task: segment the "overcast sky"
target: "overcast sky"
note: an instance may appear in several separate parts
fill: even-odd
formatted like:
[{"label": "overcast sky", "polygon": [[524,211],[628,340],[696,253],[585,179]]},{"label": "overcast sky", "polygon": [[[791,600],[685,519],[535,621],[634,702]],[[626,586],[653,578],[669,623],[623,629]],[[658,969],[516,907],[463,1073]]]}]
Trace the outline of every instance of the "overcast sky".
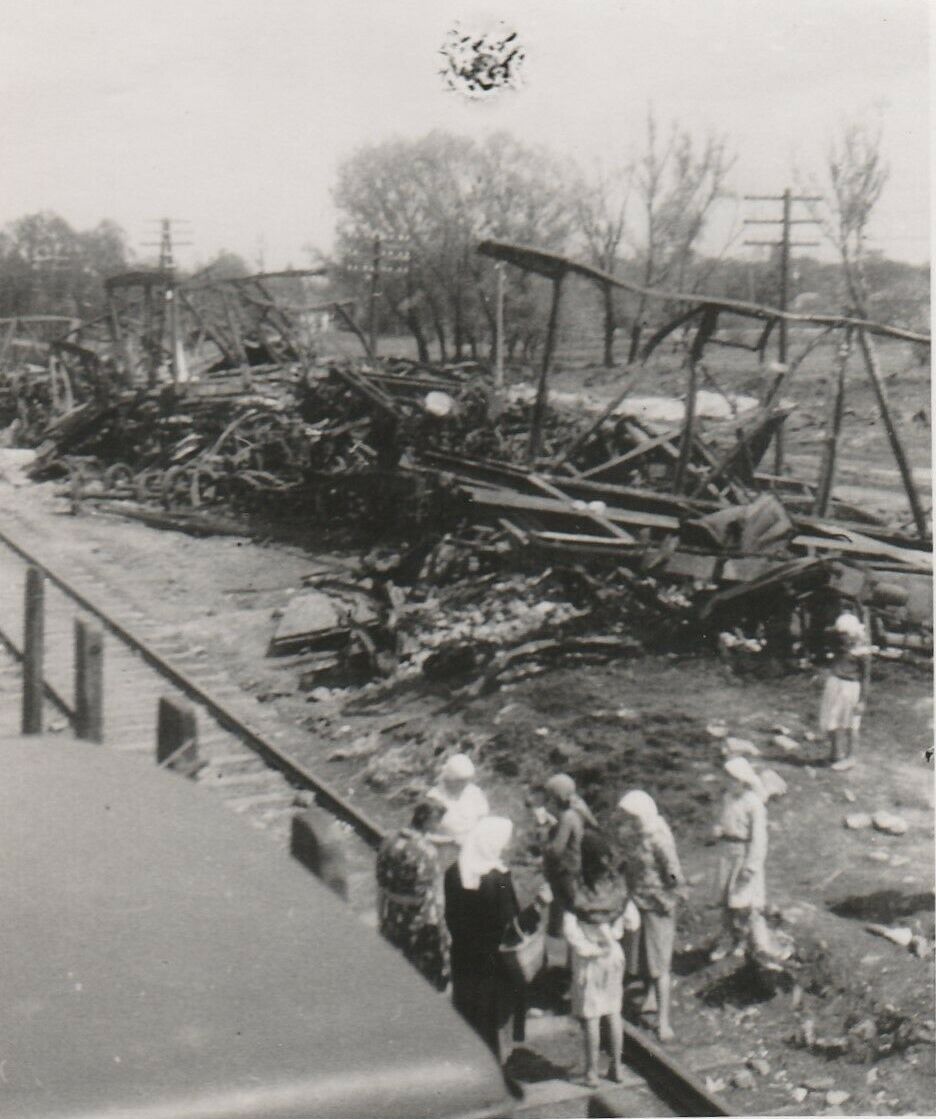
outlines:
[{"label": "overcast sky", "polygon": [[[929,258],[928,4],[925,0],[492,0],[481,6],[466,0],[3,0],[0,135],[0,223],[39,209],[54,209],[79,229],[111,217],[124,227],[135,250],[144,255],[150,220],[166,215],[190,220],[192,247],[179,256],[190,264],[226,246],[255,263],[262,240],[266,267],[305,263],[304,244],[329,248],[335,216],[330,194],[338,163],[361,144],[443,128],[475,135],[502,128],[582,162],[623,158],[639,143],[648,102],[662,120],[676,119],[701,135],[709,129],[727,133],[739,157],[730,184],[739,193],[777,193],[793,181],[793,167],[819,171],[830,138],[844,119],[881,110],[891,177],[871,228],[876,248],[912,262]],[[479,105],[444,89],[438,73],[440,43],[457,18],[468,24],[496,16],[514,25],[527,51],[526,84]]]}]

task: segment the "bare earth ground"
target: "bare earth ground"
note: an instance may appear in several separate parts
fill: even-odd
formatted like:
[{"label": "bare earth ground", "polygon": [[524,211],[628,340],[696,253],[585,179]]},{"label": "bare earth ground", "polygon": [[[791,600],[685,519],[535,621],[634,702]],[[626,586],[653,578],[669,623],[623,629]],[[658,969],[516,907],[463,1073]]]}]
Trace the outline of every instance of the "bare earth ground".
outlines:
[{"label": "bare earth ground", "polygon": [[[931,1113],[936,1111],[933,1059],[934,973],[932,953],[922,959],[865,931],[866,921],[904,926],[933,939],[933,772],[923,753],[932,742],[932,677],[926,668],[878,663],[857,768],[842,776],[821,767],[821,746],[804,738],[814,724],[821,684],[817,674],[737,676],[712,658],[643,657],[610,664],[571,666],[517,683],[451,711],[445,692],[407,691],[354,714],[312,700],[299,689],[300,662],[266,657],[275,614],[301,585],[301,576],[324,562],[340,567],[354,556],[225,538],[194,539],[101,514],[70,516],[54,485],[12,487],[0,481],[0,511],[42,524],[62,572],[72,559],[94,563],[150,617],[174,627],[290,725],[309,728],[304,760],[387,826],[404,820],[414,792],[432,778],[437,754],[457,743],[474,750],[494,806],[519,823],[518,878],[525,889],[534,882],[535,853],[529,846],[528,788],[552,770],[569,770],[604,818],[626,787],[644,787],[657,797],[674,830],[693,890],[680,922],[674,1011],[679,1040],[673,1052],[718,1042],[734,1059],[720,1074],[731,1106],[741,1113]],[[770,802],[769,896],[802,957],[798,990],[758,996],[742,980],[737,959],[709,966],[702,951],[717,929],[717,913],[710,906],[715,850],[702,844],[716,805],[720,753],[706,726],[720,717],[733,733],[753,741],[789,786],[788,796]],[[865,442],[847,449],[866,481],[878,469],[882,507],[895,500],[896,475],[879,426],[861,418],[872,404],[862,383],[851,392]],[[925,370],[907,376],[899,408],[915,463],[926,463],[922,425],[910,417],[929,402]],[[816,460],[821,372],[813,374],[810,405],[797,393],[806,420],[789,441],[791,453],[807,463]],[[897,811],[910,826],[902,838],[843,828],[847,812]],[[577,1035],[569,1030],[554,1034],[542,1052],[554,1075],[581,1067]],[[748,1087],[732,1087],[731,1072],[757,1056],[767,1060]],[[787,726],[802,748],[790,755],[770,746],[774,724]],[[677,390],[677,374],[663,371],[646,391]],[[830,1087],[850,1093],[842,1107],[829,1107],[824,1092]],[[608,396],[615,390],[612,379],[597,371],[589,377]],[[800,1102],[792,1091],[806,1082],[815,1088]],[[579,373],[557,380],[562,387],[583,384]],[[329,761],[336,749],[353,755],[358,745],[361,756]]]}]

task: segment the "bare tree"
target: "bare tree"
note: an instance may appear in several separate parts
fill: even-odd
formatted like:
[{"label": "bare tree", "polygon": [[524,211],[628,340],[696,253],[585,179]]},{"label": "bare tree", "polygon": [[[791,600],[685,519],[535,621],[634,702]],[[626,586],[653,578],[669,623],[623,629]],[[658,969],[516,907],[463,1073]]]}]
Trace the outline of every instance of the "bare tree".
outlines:
[{"label": "bare tree", "polygon": [[[610,171],[600,166],[591,181],[582,180],[575,196],[575,211],[578,228],[584,240],[589,260],[595,267],[613,275],[616,269],[627,226],[627,212],[633,176],[633,167],[626,166]],[[614,338],[618,322],[614,288],[607,284],[601,287],[603,314],[603,364],[607,369],[614,366]]]},{"label": "bare tree", "polygon": [[882,155],[882,127],[880,123],[850,122],[844,125],[840,137],[832,142],[827,156],[827,168],[833,196],[833,223],[823,223],[840,256],[846,288],[854,309],[861,315],[866,314],[867,286],[864,272],[866,231],[872,213],[880,198],[889,176],[889,169]]},{"label": "bare tree", "polygon": [[[692,289],[690,273],[699,240],[715,202],[722,194],[726,178],[734,163],[725,138],[709,133],[700,148],[689,133],[674,121],[663,139],[651,108],[648,112],[645,148],[635,164],[634,186],[642,218],[639,231],[634,230],[632,243],[640,268],[642,286],[651,287],[671,284],[680,290]],[[639,297],[631,329],[629,362],[636,358],[647,307],[646,297]]]}]

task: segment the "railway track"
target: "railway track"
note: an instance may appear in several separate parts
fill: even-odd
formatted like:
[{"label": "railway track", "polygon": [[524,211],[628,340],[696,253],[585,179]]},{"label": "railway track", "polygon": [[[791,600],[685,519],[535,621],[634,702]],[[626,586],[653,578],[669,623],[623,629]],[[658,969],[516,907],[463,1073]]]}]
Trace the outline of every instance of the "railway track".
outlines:
[{"label": "railway track", "polygon": [[[73,718],[74,622],[79,617],[103,630],[105,637],[104,744],[120,751],[154,755],[157,702],[164,696],[189,703],[197,714],[199,758],[205,763],[194,779],[282,847],[289,849],[293,818],[315,803],[341,821],[347,832],[345,847],[349,905],[364,922],[376,924],[373,855],[384,834],[382,828],[288,751],[281,739],[285,733],[213,663],[206,651],[182,639],[167,626],[151,621],[119,590],[89,566],[71,561],[67,574],[45,558],[42,536],[20,516],[14,532],[0,527],[0,647],[0,689],[5,715],[0,734],[18,732],[21,649],[26,573],[33,566],[45,576],[45,655],[46,729],[63,730]],[[518,1119],[571,1115],[730,1115],[698,1078],[639,1030],[627,1025],[626,1054],[634,1073],[622,1087],[595,1094],[582,1090],[544,1094],[534,1084],[516,1112]]]}]

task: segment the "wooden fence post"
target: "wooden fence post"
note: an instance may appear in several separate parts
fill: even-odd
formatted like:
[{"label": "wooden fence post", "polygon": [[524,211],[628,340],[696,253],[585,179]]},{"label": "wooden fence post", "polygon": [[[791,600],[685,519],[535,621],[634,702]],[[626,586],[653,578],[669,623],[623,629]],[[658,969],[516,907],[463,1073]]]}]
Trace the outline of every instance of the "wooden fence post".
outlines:
[{"label": "wooden fence post", "polygon": [[103,637],[102,632],[79,618],[75,620],[75,667],[74,671],[75,693],[75,733],[77,738],[99,743],[103,742]]},{"label": "wooden fence post", "polygon": [[158,702],[156,758],[157,764],[180,772],[186,776],[193,777],[201,767],[198,753],[197,720],[194,708],[187,703],[163,695]]},{"label": "wooden fence post", "polygon": [[43,730],[44,664],[44,576],[36,567],[28,567],[26,574],[24,612],[23,666],[23,688],[21,730],[23,734],[38,734]]}]

